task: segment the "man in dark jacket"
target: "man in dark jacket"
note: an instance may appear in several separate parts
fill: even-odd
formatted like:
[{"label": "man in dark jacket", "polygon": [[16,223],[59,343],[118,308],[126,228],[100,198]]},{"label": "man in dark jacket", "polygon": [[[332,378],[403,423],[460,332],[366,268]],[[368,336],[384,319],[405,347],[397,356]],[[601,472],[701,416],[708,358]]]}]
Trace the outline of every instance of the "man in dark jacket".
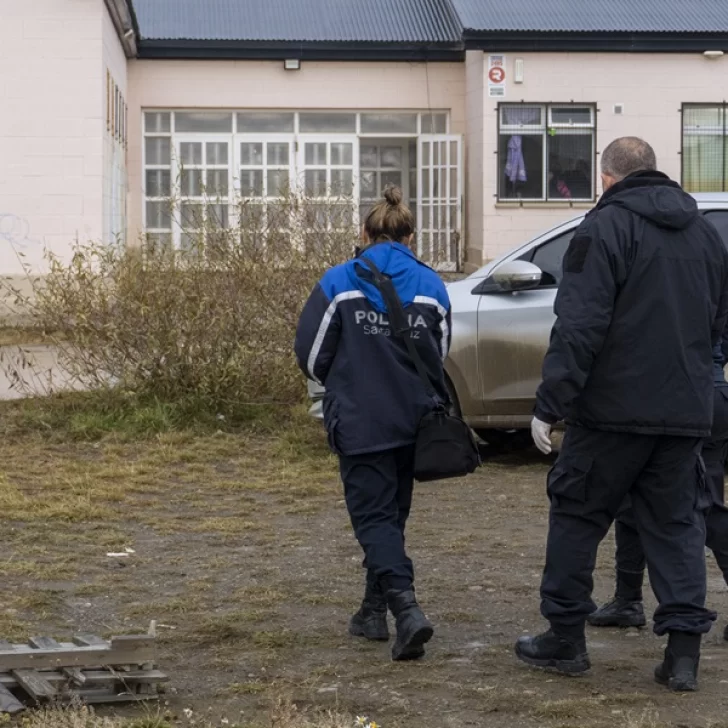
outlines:
[{"label": "man in dark jacket", "polygon": [[602,155],[603,197],[578,229],[565,257],[563,279],[554,305],[557,317],[543,369],[532,428],[535,443],[544,452],[550,452],[550,428],[561,419],[568,424],[562,450],[547,479],[551,507],[546,563],[541,589],[543,616],[552,624],[548,633],[519,640],[515,651],[523,662],[575,674],[590,669],[585,640],[585,621],[596,608],[591,598],[596,551],[625,499],[630,496],[659,606],[654,617],[656,634],[669,636],[666,658],[655,676],[675,690],[695,690],[701,635],[708,632],[716,616],[705,608],[706,589],[700,455],[702,439],[711,433],[713,405],[712,348],[719,342],[728,317],[728,255],[714,227],[700,215],[693,199],[656,169],[655,151],[641,139],[623,137],[610,144]]}]

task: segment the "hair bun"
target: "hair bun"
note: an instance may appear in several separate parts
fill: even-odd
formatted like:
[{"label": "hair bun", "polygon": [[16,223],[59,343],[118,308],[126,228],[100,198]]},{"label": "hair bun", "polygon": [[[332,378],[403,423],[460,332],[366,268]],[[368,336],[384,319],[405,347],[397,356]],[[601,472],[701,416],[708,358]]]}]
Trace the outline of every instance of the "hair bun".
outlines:
[{"label": "hair bun", "polygon": [[383,193],[384,198],[390,206],[398,206],[402,204],[403,198],[402,190],[394,185],[388,184]]}]

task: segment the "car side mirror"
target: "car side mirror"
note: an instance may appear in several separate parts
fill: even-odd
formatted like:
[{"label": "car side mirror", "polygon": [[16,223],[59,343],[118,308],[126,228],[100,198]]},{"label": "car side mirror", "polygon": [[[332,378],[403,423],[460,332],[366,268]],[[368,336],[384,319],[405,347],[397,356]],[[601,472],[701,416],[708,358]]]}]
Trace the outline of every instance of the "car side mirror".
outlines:
[{"label": "car side mirror", "polygon": [[535,265],[526,261],[515,260],[506,262],[497,268],[492,274],[473,289],[472,294],[479,295],[498,293],[511,293],[521,291],[532,290],[540,285],[542,278],[542,270]]}]

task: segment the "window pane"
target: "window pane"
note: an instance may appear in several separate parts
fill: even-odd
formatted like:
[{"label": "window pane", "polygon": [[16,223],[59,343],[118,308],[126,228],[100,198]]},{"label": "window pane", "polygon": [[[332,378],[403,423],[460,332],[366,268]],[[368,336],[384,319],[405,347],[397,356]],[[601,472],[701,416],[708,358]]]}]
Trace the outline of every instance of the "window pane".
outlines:
[{"label": "window pane", "polygon": [[381,150],[381,168],[391,168],[402,169],[402,147],[383,147]]},{"label": "window pane", "polygon": [[195,143],[183,142],[180,145],[180,161],[182,165],[202,165],[202,143],[194,142]]},{"label": "window pane", "polygon": [[290,148],[288,143],[268,143],[267,148],[267,165],[274,165],[287,166],[289,163],[289,150]]},{"label": "window pane", "polygon": [[549,287],[558,285],[561,281],[563,268],[563,259],[574,234],[573,230],[563,234],[540,246],[535,252],[529,251],[523,259],[531,258],[531,262],[542,270],[541,286]]},{"label": "window pane", "polygon": [[263,170],[241,170],[240,175],[240,194],[244,197],[263,197]]},{"label": "window pane", "polygon": [[376,197],[378,193],[377,176],[376,172],[362,172],[360,176],[360,196],[363,198],[372,198]]},{"label": "window pane", "polygon": [[331,165],[351,165],[353,162],[353,144],[349,143],[331,143]]},{"label": "window pane", "polygon": [[551,120],[553,124],[592,124],[592,110],[587,107],[551,107]]},{"label": "window pane", "polygon": [[548,136],[549,153],[548,160],[548,199],[593,199],[592,183],[593,177],[593,138],[592,133],[561,131],[554,136]]},{"label": "window pane", "polygon": [[146,202],[146,228],[151,229],[171,229],[171,210],[169,202]]},{"label": "window pane", "polygon": [[324,112],[316,112],[314,113],[301,113],[299,119],[300,131],[303,133],[354,133],[356,130],[356,114],[340,114]]},{"label": "window pane", "polygon": [[289,191],[289,174],[288,170],[269,170],[267,173],[267,194],[269,197],[274,196],[286,196]]},{"label": "window pane", "polygon": [[228,170],[208,170],[207,175],[206,194],[211,197],[226,197],[228,194]]},{"label": "window pane", "polygon": [[306,143],[305,148],[305,163],[308,165],[327,165],[327,143]]},{"label": "window pane", "polygon": [[171,161],[170,140],[168,137],[145,137],[145,163],[148,165],[169,165]]},{"label": "window pane", "polygon": [[402,175],[401,171],[382,171],[381,176],[381,185],[383,189],[388,185],[394,185],[401,188],[402,186]]},{"label": "window pane", "polygon": [[352,170],[332,170],[331,175],[332,194],[336,196],[350,196],[353,192],[353,177]]},{"label": "window pane", "polygon": [[378,168],[378,147],[374,145],[362,144],[360,146],[360,166],[362,169],[367,168]]},{"label": "window pane", "polygon": [[146,132],[165,133],[170,131],[170,112],[145,112],[144,117],[144,128]]},{"label": "window pane", "polygon": [[391,133],[398,134],[402,133],[417,134],[417,114],[361,114],[361,133]]},{"label": "window pane", "polygon": [[146,196],[151,197],[168,197],[171,193],[171,182],[169,170],[146,170],[145,177],[146,177],[145,192]]},{"label": "window pane", "polygon": [[725,144],[728,140],[725,136],[711,135],[693,135],[685,134],[683,142],[683,186],[687,192],[724,192],[726,188]]},{"label": "window pane", "polygon": [[242,143],[240,147],[241,155],[241,164],[247,166],[259,166],[263,164],[263,147],[262,143]]},{"label": "window pane", "polygon": [[223,112],[175,112],[175,132],[184,132],[232,133],[232,114]]},{"label": "window pane", "polygon": [[501,125],[514,126],[543,127],[544,123],[543,113],[545,109],[541,106],[528,106],[520,104],[501,105]]},{"label": "window pane", "polygon": [[170,248],[172,242],[171,233],[147,233],[146,238],[148,245],[156,249],[165,248]]},{"label": "window pane", "polygon": [[701,130],[723,132],[724,118],[723,106],[685,106],[683,112],[683,126],[687,132],[698,132]]},{"label": "window pane", "polygon": [[207,225],[208,229],[218,227],[224,228],[228,227],[229,218],[228,215],[228,206],[225,204],[213,204],[207,206],[207,216],[208,214]]},{"label": "window pane", "polygon": [[206,165],[228,166],[228,144],[225,142],[208,142],[206,145]]},{"label": "window pane", "polygon": [[327,189],[326,178],[326,170],[306,170],[305,175],[305,182],[306,194],[312,196],[326,196]]},{"label": "window pane", "polygon": [[294,113],[264,112],[243,112],[237,114],[237,129],[239,133],[293,133],[294,129]]},{"label": "window pane", "polygon": [[446,133],[447,129],[447,114],[422,114],[422,133],[425,134]]},{"label": "window pane", "polygon": [[499,141],[499,199],[544,199],[543,183],[544,171],[543,155],[544,149],[544,137],[540,134],[515,135],[501,134]]},{"label": "window pane", "polygon": [[202,171],[198,169],[182,169],[180,176],[180,192],[182,196],[201,196],[203,192],[202,175]]},{"label": "window pane", "polygon": [[180,206],[180,222],[182,227],[196,229],[202,228],[204,224],[204,205],[200,203],[189,202],[183,201]]}]

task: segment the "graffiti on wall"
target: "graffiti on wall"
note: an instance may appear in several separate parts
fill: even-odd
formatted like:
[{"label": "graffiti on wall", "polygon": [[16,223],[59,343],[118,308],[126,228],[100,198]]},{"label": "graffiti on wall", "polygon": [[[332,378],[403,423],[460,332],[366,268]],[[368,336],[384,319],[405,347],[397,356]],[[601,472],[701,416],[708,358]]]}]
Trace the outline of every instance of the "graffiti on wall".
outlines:
[{"label": "graffiti on wall", "polygon": [[39,241],[35,240],[30,237],[30,226],[27,220],[16,215],[8,213],[0,213],[0,242],[8,243],[17,251],[23,251],[32,246],[40,246]]}]

